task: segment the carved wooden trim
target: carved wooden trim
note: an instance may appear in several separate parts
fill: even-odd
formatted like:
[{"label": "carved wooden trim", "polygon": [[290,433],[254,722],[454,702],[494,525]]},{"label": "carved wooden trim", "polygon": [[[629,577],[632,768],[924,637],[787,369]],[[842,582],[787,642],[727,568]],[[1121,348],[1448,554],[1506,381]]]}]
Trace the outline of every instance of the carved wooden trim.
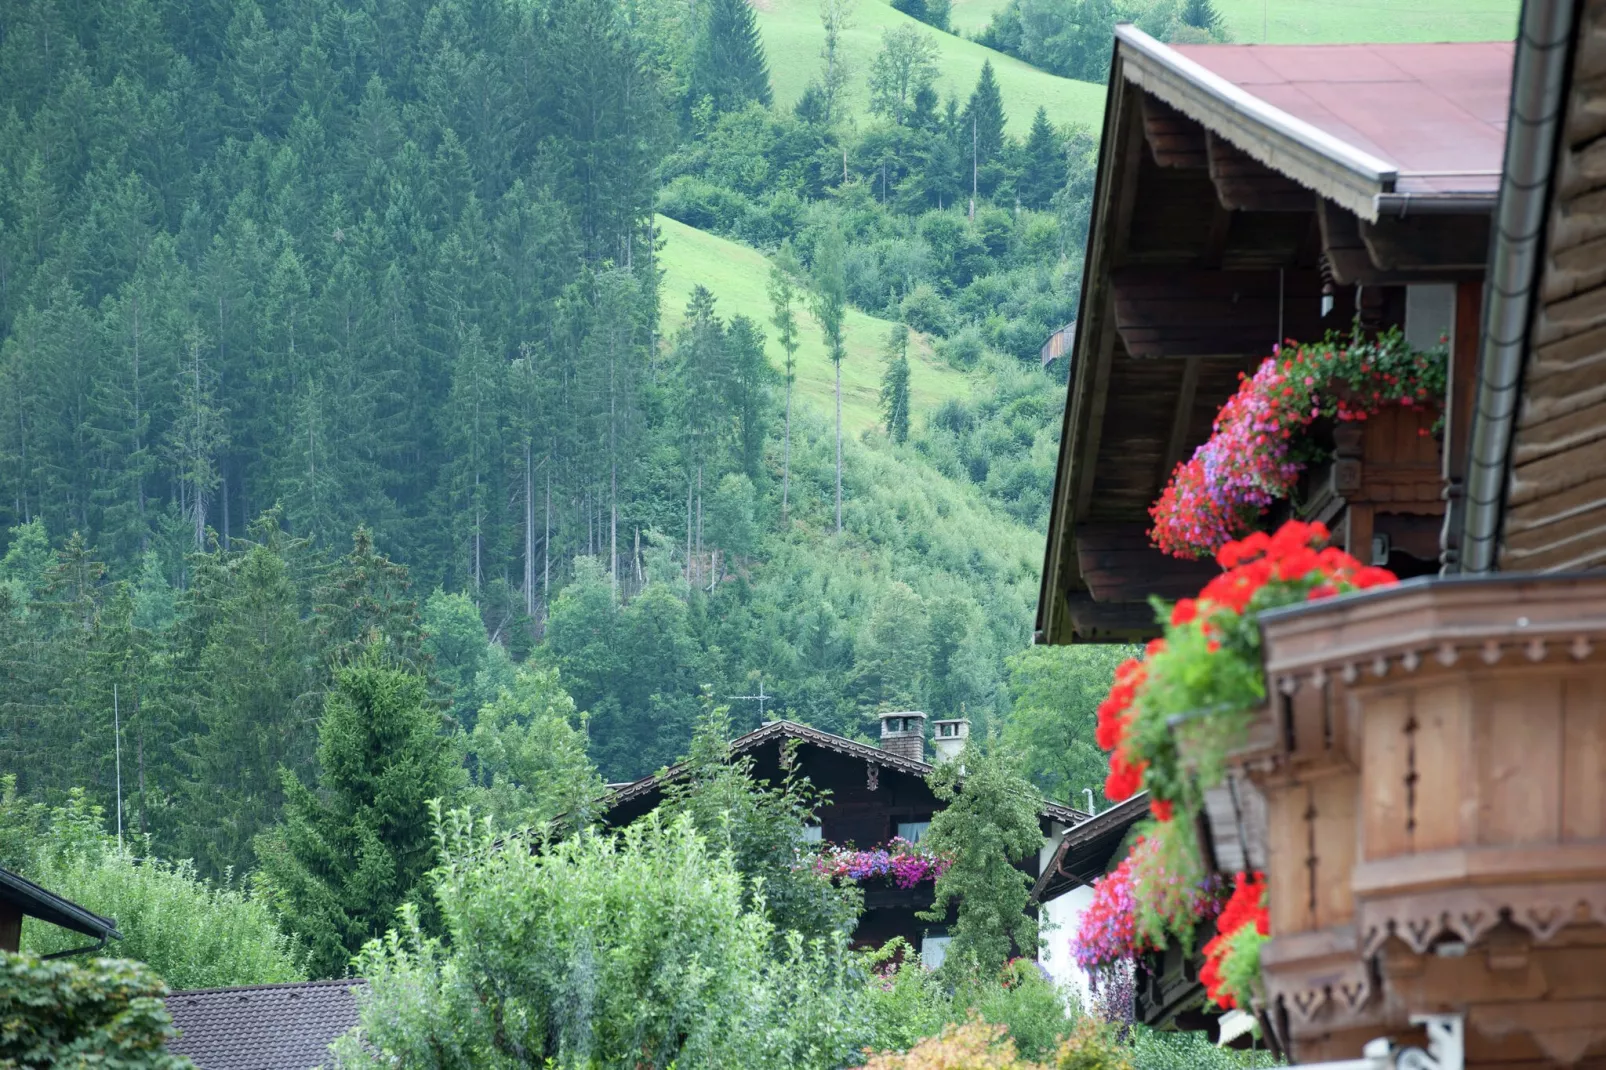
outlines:
[{"label": "carved wooden trim", "polygon": [[1361,936],[1361,954],[1374,956],[1392,936],[1400,939],[1417,954],[1425,954],[1439,939],[1450,935],[1469,945],[1477,943],[1505,917],[1528,932],[1537,945],[1551,941],[1567,924],[1594,922],[1606,924],[1606,885],[1596,881],[1562,884],[1529,884],[1443,890],[1393,897],[1360,899],[1357,904],[1357,926]]}]

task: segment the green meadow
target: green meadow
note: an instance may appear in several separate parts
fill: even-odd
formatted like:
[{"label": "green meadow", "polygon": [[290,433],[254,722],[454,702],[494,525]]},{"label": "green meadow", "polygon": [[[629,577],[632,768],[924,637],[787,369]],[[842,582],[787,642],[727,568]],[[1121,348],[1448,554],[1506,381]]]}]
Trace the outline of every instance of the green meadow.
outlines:
[{"label": "green meadow", "polygon": [[[660,258],[665,273],[662,292],[663,329],[670,339],[682,321],[694,285],[703,285],[715,295],[721,317],[742,313],[759,321],[770,339],[767,346],[773,365],[780,370],[784,355],[768,322],[769,261],[757,251],[659,215],[657,225],[666,242]],[[878,424],[880,379],[884,366],[884,345],[894,324],[850,308],[846,319],[847,354],[842,365],[844,430],[854,435]],[[966,396],[970,388],[965,374],[936,359],[923,336],[911,335],[911,409],[916,421],[947,399]],[[805,307],[800,309],[801,347],[798,353],[796,400],[834,418],[834,370],[828,358],[817,323]]]}]

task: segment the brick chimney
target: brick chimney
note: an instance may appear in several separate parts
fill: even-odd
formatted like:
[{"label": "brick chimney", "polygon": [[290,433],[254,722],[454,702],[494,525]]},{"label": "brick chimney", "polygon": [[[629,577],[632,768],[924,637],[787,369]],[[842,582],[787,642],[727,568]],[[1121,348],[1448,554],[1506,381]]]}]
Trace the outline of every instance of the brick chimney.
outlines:
[{"label": "brick chimney", "polygon": [[924,727],[927,715],[922,712],[884,712],[879,715],[881,724],[880,743],[881,749],[900,756],[924,762]]},{"label": "brick chimney", "polygon": [[970,725],[967,718],[937,720],[933,724],[934,730],[933,747],[936,752],[936,762],[942,762],[952,760],[958,757],[967,743]]}]

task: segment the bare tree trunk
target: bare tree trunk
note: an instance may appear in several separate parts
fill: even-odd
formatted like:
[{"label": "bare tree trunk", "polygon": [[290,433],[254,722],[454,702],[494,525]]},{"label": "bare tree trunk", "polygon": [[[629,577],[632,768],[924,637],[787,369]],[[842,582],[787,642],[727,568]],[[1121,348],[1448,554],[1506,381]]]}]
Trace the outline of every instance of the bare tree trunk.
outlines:
[{"label": "bare tree trunk", "polygon": [[699,462],[697,484],[696,523],[696,558],[698,562],[699,574],[701,571],[700,566],[702,531],[703,525],[702,521],[703,507],[702,497],[703,483],[703,466]]},{"label": "bare tree trunk", "polygon": [[534,565],[533,561],[534,543],[533,525],[534,521],[533,486],[532,454],[530,442],[526,441],[526,468],[524,486],[526,531],[524,561],[524,585],[526,605],[526,614],[533,619],[535,610],[533,581],[534,577]]},{"label": "bare tree trunk", "polygon": [[842,428],[842,402],[840,360],[835,363],[836,443],[835,478],[836,533],[840,534],[842,530],[842,451],[843,447]]},{"label": "bare tree trunk", "polygon": [[788,518],[789,492],[790,438],[790,421],[792,405],[792,378],[789,374],[786,388],[784,434],[783,441],[783,486],[782,519],[784,528]]},{"label": "bare tree trunk", "polygon": [[693,524],[692,520],[693,486],[692,481],[688,475],[688,490],[686,519],[687,523],[686,534],[686,582],[689,587],[693,582],[692,556],[693,552]]},{"label": "bare tree trunk", "polygon": [[543,616],[549,611],[550,603],[550,546],[551,524],[551,474],[549,466],[546,479],[545,522],[543,544]]}]

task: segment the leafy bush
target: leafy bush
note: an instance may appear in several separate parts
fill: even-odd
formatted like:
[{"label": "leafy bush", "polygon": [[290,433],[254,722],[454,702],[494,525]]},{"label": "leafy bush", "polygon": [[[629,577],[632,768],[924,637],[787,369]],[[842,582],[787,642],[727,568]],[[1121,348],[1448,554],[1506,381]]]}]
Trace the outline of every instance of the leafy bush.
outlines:
[{"label": "leafy bush", "polygon": [[866,953],[866,963],[872,970],[868,991],[867,1008],[876,1050],[886,1051],[906,1050],[923,1038],[935,1035],[952,1019],[954,1012],[953,998],[931,971],[924,967],[913,947],[899,936],[879,949]]},{"label": "leafy bush", "polygon": [[1218,1047],[1210,1042],[1207,1035],[1201,1032],[1162,1032],[1135,1026],[1131,1040],[1131,1070],[1255,1070],[1280,1065],[1277,1059],[1264,1050],[1243,1052]]},{"label": "leafy bush", "polygon": [[134,962],[99,958],[83,964],[62,960],[44,962],[30,954],[0,953],[0,1018],[6,1025],[0,1032],[0,1067],[66,1070],[191,1070],[188,1059],[167,1052],[164,1045],[178,1035],[162,1000],[167,991],[159,979]]},{"label": "leafy bush", "polygon": [[651,817],[612,837],[585,832],[557,844],[497,839],[493,829],[476,827],[465,811],[447,816],[438,833],[444,862],[435,875],[435,890],[450,941],[424,937],[410,908],[403,908],[403,928],[365,947],[358,966],[371,985],[361,1007],[362,1036],[347,1038],[336,1050],[345,1068],[403,1065],[551,1066],[742,1066],[833,1067],[843,1065],[868,1037],[863,1009],[863,978],[842,937],[811,942],[790,933],[777,953],[774,929],[761,913],[743,908],[744,882],[727,855],[710,850],[685,815],[669,825]]},{"label": "leafy bush", "polygon": [[[33,856],[21,867],[25,877],[115,922],[124,938],[115,945],[117,954],[144,964],[176,989],[304,980],[304,955],[278,927],[265,900],[227,882],[214,884],[198,877],[192,861],[168,862],[152,858],[137,858],[103,830],[103,814],[75,790],[66,807],[47,812],[40,823],[40,838]],[[84,944],[83,935],[30,919],[25,927],[23,943],[27,951],[45,955]],[[11,824],[20,818],[15,802],[0,809],[0,823]]]},{"label": "leafy bush", "polygon": [[1004,1026],[1024,1057],[1037,1060],[1050,1059],[1077,1022],[1069,1016],[1065,993],[1046,977],[1036,963],[1019,957],[1007,964],[997,980],[973,988],[967,992],[965,1001],[972,1011],[987,1022]]},{"label": "leafy bush", "polygon": [[920,282],[904,297],[900,305],[900,315],[904,323],[916,330],[929,334],[946,335],[949,329],[950,315],[947,304],[930,283]]},{"label": "leafy bush", "polygon": [[749,211],[749,202],[740,194],[692,175],[681,175],[665,185],[658,194],[657,210],[673,219],[699,229],[727,235],[740,233]]}]

